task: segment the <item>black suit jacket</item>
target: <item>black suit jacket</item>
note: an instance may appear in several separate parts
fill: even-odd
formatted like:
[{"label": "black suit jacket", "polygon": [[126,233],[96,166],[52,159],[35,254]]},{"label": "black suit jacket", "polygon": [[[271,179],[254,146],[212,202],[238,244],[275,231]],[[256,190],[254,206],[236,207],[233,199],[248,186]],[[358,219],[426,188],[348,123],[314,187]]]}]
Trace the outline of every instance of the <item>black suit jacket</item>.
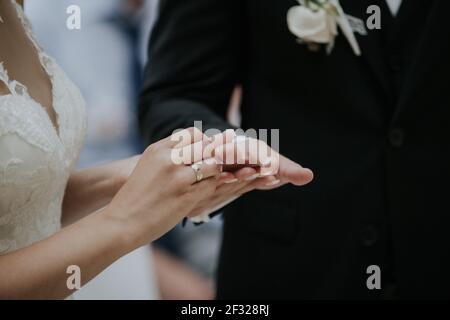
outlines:
[{"label": "black suit jacket", "polygon": [[[223,243],[218,275],[218,298],[377,298],[386,296],[386,288],[395,297],[450,297],[450,207],[449,203],[450,159],[449,129],[450,125],[450,26],[447,21],[450,4],[448,0],[405,0],[397,19],[392,18],[383,0],[340,0],[345,12],[366,21],[367,7],[375,3],[382,7],[382,30],[369,31],[368,36],[356,35],[362,50],[362,57],[355,56],[345,38],[339,35],[332,54],[310,51],[287,30],[286,15],[288,9],[299,3],[293,0],[161,0],[159,18],[150,41],[149,60],[140,107],[140,122],[143,135],[149,143],[169,135],[176,128],[193,126],[194,120],[203,120],[205,128],[228,128],[225,117],[231,91],[237,83],[243,86],[242,128],[280,128],[280,152],[315,171],[315,182],[303,188],[285,187],[268,193],[256,192],[249,194],[226,209]],[[371,265],[380,265],[382,274],[383,290],[368,290],[366,269]]]}]

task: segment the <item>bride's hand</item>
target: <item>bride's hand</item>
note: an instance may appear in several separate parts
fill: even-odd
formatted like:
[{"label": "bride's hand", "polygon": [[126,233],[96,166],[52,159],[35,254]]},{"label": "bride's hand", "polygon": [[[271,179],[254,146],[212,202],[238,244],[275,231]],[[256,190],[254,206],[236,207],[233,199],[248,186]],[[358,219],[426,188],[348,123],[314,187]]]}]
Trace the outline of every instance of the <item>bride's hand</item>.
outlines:
[{"label": "bride's hand", "polygon": [[[134,170],[124,185],[114,198],[103,214],[107,215],[120,223],[126,229],[126,235],[134,245],[142,245],[158,238],[172,228],[191,212],[202,200],[211,197],[214,193],[219,182],[218,178],[222,167],[211,161],[202,165],[203,181],[196,183],[196,175],[190,165],[180,164],[175,164],[172,157],[172,150],[179,143],[170,137],[150,146],[142,155]],[[192,143],[198,143],[205,138],[202,133],[198,134],[197,129],[186,129],[193,138]]]}]

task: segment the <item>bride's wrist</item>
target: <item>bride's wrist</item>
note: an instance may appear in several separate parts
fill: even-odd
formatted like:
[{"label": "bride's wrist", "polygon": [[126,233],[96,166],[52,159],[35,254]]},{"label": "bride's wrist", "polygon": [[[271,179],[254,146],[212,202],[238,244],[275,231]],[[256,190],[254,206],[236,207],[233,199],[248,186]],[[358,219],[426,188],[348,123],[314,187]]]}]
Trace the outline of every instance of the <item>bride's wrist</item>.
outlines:
[{"label": "bride's wrist", "polygon": [[106,208],[99,213],[104,224],[108,225],[114,237],[118,243],[125,251],[130,252],[135,249],[141,246],[139,236],[140,232],[133,222],[121,216],[118,211],[119,209],[109,204]]},{"label": "bride's wrist", "polygon": [[125,185],[129,177],[140,159],[140,154],[126,159],[116,161],[109,164],[108,167],[109,175],[114,195]]}]

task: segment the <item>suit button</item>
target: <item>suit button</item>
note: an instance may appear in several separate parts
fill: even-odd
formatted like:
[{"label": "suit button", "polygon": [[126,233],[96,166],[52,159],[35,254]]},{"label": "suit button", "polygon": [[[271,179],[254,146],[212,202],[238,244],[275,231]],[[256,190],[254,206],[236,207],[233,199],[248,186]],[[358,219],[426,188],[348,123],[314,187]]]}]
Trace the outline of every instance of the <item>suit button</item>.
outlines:
[{"label": "suit button", "polygon": [[401,71],[402,67],[402,60],[400,55],[398,54],[394,54],[390,56],[389,61],[389,67],[393,72],[397,72]]},{"label": "suit button", "polygon": [[391,146],[396,147],[398,148],[403,146],[404,144],[405,138],[405,134],[403,130],[398,128],[397,128],[390,130],[389,136],[388,138],[391,145]]},{"label": "suit button", "polygon": [[377,242],[379,237],[379,233],[376,227],[372,225],[370,225],[362,229],[361,236],[362,242],[364,246],[370,247],[376,244]]}]

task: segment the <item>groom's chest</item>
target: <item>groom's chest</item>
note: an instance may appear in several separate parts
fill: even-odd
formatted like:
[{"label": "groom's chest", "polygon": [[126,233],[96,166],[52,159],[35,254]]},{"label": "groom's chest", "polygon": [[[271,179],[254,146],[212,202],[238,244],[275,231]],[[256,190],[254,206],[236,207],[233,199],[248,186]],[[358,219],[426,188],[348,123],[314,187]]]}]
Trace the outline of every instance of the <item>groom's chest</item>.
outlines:
[{"label": "groom's chest", "polygon": [[[325,75],[333,81],[338,81],[342,74],[353,73],[355,77],[364,72],[373,73],[388,88],[389,68],[396,70],[398,61],[403,59],[402,66],[404,70],[418,66],[416,69],[439,68],[429,63],[435,60],[443,60],[450,52],[448,43],[450,38],[450,26],[447,22],[446,12],[450,12],[450,1],[438,0],[404,0],[398,15],[394,17],[388,6],[387,0],[339,0],[343,10],[359,28],[353,24],[354,33],[362,51],[362,57],[356,57],[341,31],[336,38],[334,50],[328,56],[323,48],[317,52],[310,51],[307,46],[299,42],[296,36],[289,31],[286,15],[291,7],[300,5],[297,0],[245,0],[245,25],[244,44],[247,45],[247,58],[253,69],[265,75],[267,79],[278,79],[287,78],[294,82],[302,81],[318,75]],[[421,62],[414,61],[415,57],[420,57]],[[373,28],[374,24],[380,28]],[[443,69],[450,69],[445,65]]]},{"label": "groom's chest", "polygon": [[[407,33],[417,32],[415,27],[423,25],[431,9],[437,7],[437,10],[444,11],[450,9],[448,1],[440,0],[339,0],[345,14],[351,18],[352,26],[355,33],[358,38],[367,38],[371,39],[371,35],[390,32],[398,28],[400,32],[396,32],[399,38],[405,37]],[[245,0],[245,16],[250,32],[251,37],[257,38],[266,38],[268,47],[272,44],[290,44],[283,42],[296,37],[289,32],[287,24],[287,14],[290,8],[300,5],[298,0]],[[431,22],[434,24],[439,24],[441,29],[445,29],[450,30],[450,25],[446,24],[446,19]],[[406,25],[406,29],[401,27]]]}]

